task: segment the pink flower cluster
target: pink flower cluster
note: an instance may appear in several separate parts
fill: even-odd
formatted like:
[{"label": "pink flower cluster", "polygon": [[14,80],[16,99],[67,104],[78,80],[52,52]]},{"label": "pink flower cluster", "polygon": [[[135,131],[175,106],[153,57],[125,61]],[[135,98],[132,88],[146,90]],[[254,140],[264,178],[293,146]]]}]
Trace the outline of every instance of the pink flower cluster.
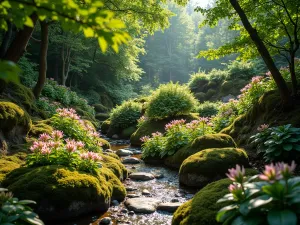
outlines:
[{"label": "pink flower cluster", "polygon": [[242,183],[244,182],[245,170],[243,166],[242,167],[238,165],[236,165],[236,168],[228,169],[229,173],[226,174],[230,180],[234,181],[235,182],[243,184]]},{"label": "pink flower cluster", "polygon": [[81,153],[80,156],[81,159],[86,160],[95,161],[95,162],[103,160],[103,158],[96,153],[92,152],[87,152],[85,153]]},{"label": "pink flower cluster", "polygon": [[[255,76],[254,78],[253,76],[251,83],[247,84],[245,87],[240,90],[243,94],[244,93],[246,92],[253,87],[253,85],[258,83],[262,81],[264,78],[263,76]],[[244,95],[240,95],[239,98],[240,98]]]},{"label": "pink flower cluster", "polygon": [[145,137],[141,137],[140,140],[145,143],[146,142],[151,138],[148,136],[143,136]]},{"label": "pink flower cluster", "polygon": [[74,140],[67,139],[66,142],[65,148],[67,152],[71,153],[77,151],[79,149],[85,148],[83,147],[85,146],[83,142],[80,141],[78,142]]},{"label": "pink flower cluster", "polygon": [[291,165],[286,164],[282,162],[274,164],[266,165],[263,174],[259,175],[259,178],[266,181],[273,182],[277,181],[281,179],[287,179],[291,177],[296,167],[296,165],[294,161],[292,161]]},{"label": "pink flower cluster", "polygon": [[255,83],[253,84],[258,83],[264,79],[264,77],[262,76],[256,76],[252,78],[251,83]]},{"label": "pink flower cluster", "polygon": [[80,118],[77,114],[76,112],[77,111],[71,108],[60,108],[55,111],[57,112],[59,116],[64,117],[70,118],[75,120],[79,120]]},{"label": "pink flower cluster", "polygon": [[185,124],[186,120],[182,119],[180,120],[174,120],[169,123],[165,125],[165,130],[168,130],[174,127],[175,126],[177,126]]},{"label": "pink flower cluster", "polygon": [[152,133],[152,137],[161,137],[162,135],[162,133],[161,133],[157,131],[158,132]]},{"label": "pink flower cluster", "polygon": [[261,125],[256,129],[260,132],[262,132],[269,128],[269,125],[267,124],[263,124]]}]

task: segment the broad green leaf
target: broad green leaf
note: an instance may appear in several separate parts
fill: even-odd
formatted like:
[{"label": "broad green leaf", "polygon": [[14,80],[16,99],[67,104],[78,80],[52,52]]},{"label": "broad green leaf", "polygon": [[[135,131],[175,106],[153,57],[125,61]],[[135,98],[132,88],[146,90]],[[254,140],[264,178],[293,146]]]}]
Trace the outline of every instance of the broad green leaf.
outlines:
[{"label": "broad green leaf", "polygon": [[29,27],[34,27],[34,26],[33,22],[31,18],[27,16],[25,21],[24,24],[25,25]]},{"label": "broad green leaf", "polygon": [[270,225],[297,225],[297,217],[295,213],[289,210],[281,210],[283,211],[277,210],[271,210],[268,214],[267,218]]},{"label": "broad green leaf", "polygon": [[247,218],[247,217],[240,216],[236,218],[231,224],[232,225],[257,225],[261,224],[262,219],[259,217],[251,217]]},{"label": "broad green leaf", "polygon": [[287,151],[291,151],[293,149],[293,145],[291,144],[284,144],[283,147],[283,149]]},{"label": "broad green leaf", "polygon": [[260,207],[269,203],[273,200],[273,198],[267,195],[263,195],[258,197],[247,201],[241,204],[239,209],[240,213],[246,216],[247,215],[248,215],[251,210],[256,208]]}]

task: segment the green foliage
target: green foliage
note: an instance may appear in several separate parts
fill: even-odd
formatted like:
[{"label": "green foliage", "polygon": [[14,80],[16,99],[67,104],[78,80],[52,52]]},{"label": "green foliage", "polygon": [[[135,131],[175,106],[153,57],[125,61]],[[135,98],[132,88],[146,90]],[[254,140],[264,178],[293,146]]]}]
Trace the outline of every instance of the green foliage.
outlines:
[{"label": "green foliage", "polygon": [[235,61],[232,61],[227,65],[228,73],[227,79],[230,80],[235,80],[240,79],[249,80],[254,76],[259,74],[261,72],[256,68],[256,64],[254,62],[248,61],[244,62],[244,61],[233,60]]},{"label": "green foliage", "polygon": [[57,130],[59,130],[63,131],[65,136],[69,138],[84,142],[87,149],[91,151],[97,152],[101,151],[101,146],[103,145],[102,140],[99,136],[91,122],[80,119],[80,116],[77,115],[75,110],[71,109],[58,109],[56,114],[52,117],[50,118],[50,122],[53,127]]},{"label": "green foliage", "polygon": [[37,80],[38,76],[38,64],[32,61],[27,57],[28,53],[27,54],[25,53],[20,59],[18,62],[18,64],[22,72],[20,77],[21,79],[21,83],[28,87],[33,87]]},{"label": "green foliage", "polygon": [[246,225],[255,224],[265,224],[272,225],[276,224],[285,225],[294,225],[298,224],[298,219],[299,213],[297,209],[299,207],[298,192],[298,188],[300,184],[299,177],[293,177],[292,174],[296,166],[293,161],[292,165],[289,165],[282,163],[268,165],[262,175],[252,177],[247,180],[243,177],[245,174],[244,170],[237,166],[237,168],[229,170],[229,178],[234,182],[229,187],[230,193],[221,198],[218,202],[226,203],[226,206],[219,211],[216,217],[218,222],[223,222],[223,224],[229,224],[233,225],[241,223]]},{"label": "green foliage", "polygon": [[[7,82],[14,82],[18,83],[19,81],[19,75],[21,71],[19,67],[14,63],[9,61],[0,61],[0,66],[1,70],[0,79],[1,79]],[[0,21],[0,30],[1,28],[1,22],[3,21]],[[1,9],[1,4],[0,6],[0,11]],[[1,14],[1,10],[0,12]]]},{"label": "green foliage", "polygon": [[9,225],[20,224],[28,225],[32,224],[37,225],[44,225],[44,224],[39,218],[37,214],[33,212],[32,208],[29,207],[28,204],[36,204],[36,202],[29,200],[19,200],[18,198],[14,198],[12,194],[13,193],[5,192],[9,190],[2,188],[0,188],[0,221],[1,224]]},{"label": "green foliage", "polygon": [[267,125],[261,125],[258,129],[259,132],[255,135],[251,136],[252,142],[257,145],[258,152],[263,154],[266,161],[283,160],[293,159],[298,158],[296,153],[300,151],[300,128],[295,128],[290,124],[281,126],[268,128],[270,127]]},{"label": "green foliage", "polygon": [[127,102],[123,102],[120,106],[118,106],[111,111],[109,120],[111,121],[110,125],[115,128],[120,128],[124,129],[137,124],[137,121],[141,116],[142,107],[140,103],[135,102],[131,101],[125,101]]},{"label": "green foliage", "polygon": [[147,117],[155,119],[161,119],[174,116],[183,115],[190,113],[193,108],[197,105],[197,101],[186,86],[182,86],[178,84],[169,83],[167,84],[161,85],[158,89],[154,91],[150,98],[147,106],[146,113]]},{"label": "green foliage", "polygon": [[203,103],[202,103],[197,107],[197,111],[201,117],[211,117],[216,115],[217,113],[218,115],[220,104],[221,106],[221,102],[211,102],[207,101]]},{"label": "green foliage", "polygon": [[148,158],[159,157],[161,156],[161,152],[163,149],[165,145],[165,139],[162,134],[163,133],[157,132],[156,133],[152,133],[152,137],[146,136],[141,138],[142,142],[144,142],[142,145],[142,149],[143,153],[142,154],[142,158]]}]

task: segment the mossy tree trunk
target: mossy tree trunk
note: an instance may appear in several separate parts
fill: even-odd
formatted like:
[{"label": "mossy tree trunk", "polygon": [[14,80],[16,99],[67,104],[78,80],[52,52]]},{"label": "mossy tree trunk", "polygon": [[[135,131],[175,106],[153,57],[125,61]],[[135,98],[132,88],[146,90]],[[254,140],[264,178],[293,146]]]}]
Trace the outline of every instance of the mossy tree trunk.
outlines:
[{"label": "mossy tree trunk", "polygon": [[[16,63],[19,61],[19,60],[23,55],[26,50],[27,45],[30,39],[34,29],[34,27],[32,27],[24,26],[23,30],[18,31],[15,38],[7,50],[6,53],[3,58],[5,60],[12,61]],[[37,20],[37,16],[38,15],[34,14],[31,16],[31,20],[32,20],[34,25],[36,24]]]},{"label": "mossy tree trunk", "polygon": [[272,75],[273,78],[278,88],[284,105],[286,106],[290,106],[291,104],[291,98],[289,90],[285,81],[280,72],[276,66],[268,50],[262,40],[259,36],[257,30],[253,28],[248,19],[247,16],[237,0],[230,0],[230,2],[233,7],[238,14],[243,24],[243,25],[247,31],[249,33],[250,37],[256,46],[258,51]]},{"label": "mossy tree trunk", "polygon": [[39,74],[37,83],[34,88],[33,91],[34,94],[36,98],[39,98],[40,95],[46,80],[47,66],[47,62],[48,42],[48,28],[49,24],[48,23],[44,21],[45,22],[40,22],[41,26],[41,42],[40,51],[39,70]]}]

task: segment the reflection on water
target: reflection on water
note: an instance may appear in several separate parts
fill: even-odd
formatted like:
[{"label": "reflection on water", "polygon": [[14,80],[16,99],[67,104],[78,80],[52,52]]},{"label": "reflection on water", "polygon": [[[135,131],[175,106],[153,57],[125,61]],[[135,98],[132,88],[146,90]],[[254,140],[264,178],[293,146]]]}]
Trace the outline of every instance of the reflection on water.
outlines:
[{"label": "reflection on water", "polygon": [[[163,178],[145,182],[138,182],[130,180],[126,180],[124,183],[126,187],[131,187],[138,190],[129,193],[141,195],[142,191],[145,189],[151,193],[151,197],[159,199],[163,202],[170,202],[175,200],[180,202],[184,202],[191,198],[195,192],[195,190],[188,190],[179,186],[178,171],[174,171],[164,167],[160,166],[147,165],[143,163],[141,163],[137,165],[125,165],[129,170],[133,172],[150,172],[154,174],[163,174]],[[170,225],[172,218],[172,214],[158,211],[152,214],[140,214],[128,215],[128,213],[124,212],[125,207],[123,203],[118,206],[109,208],[109,211],[102,215],[95,215],[95,214],[83,216],[72,221],[61,223],[62,224],[54,223],[57,225],[87,225],[91,224],[94,225],[98,225],[101,218],[109,216],[113,219],[113,224],[121,224],[144,225]],[[124,149],[129,148],[129,145],[112,145],[112,150]]]}]

